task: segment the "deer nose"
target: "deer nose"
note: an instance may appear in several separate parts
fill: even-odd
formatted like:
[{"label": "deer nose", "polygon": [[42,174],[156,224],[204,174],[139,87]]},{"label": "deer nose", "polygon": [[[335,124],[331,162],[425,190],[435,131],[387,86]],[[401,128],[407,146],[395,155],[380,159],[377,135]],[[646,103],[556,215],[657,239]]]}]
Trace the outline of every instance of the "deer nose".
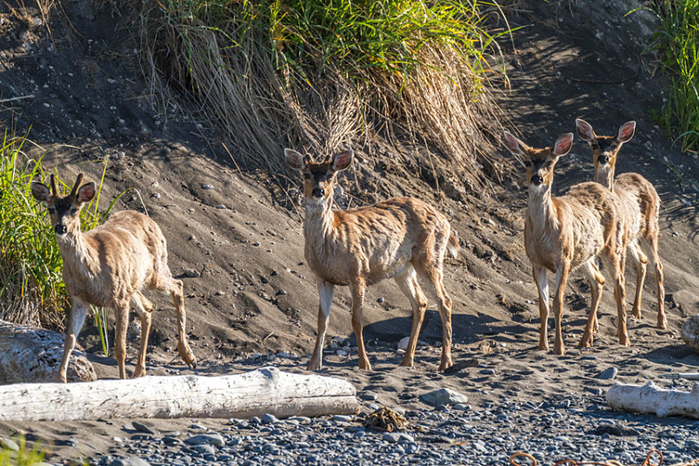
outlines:
[{"label": "deer nose", "polygon": [[323,189],[319,187],[315,187],[314,189],[313,187],[312,193],[313,197],[320,198],[322,198],[324,195],[324,189]]},{"label": "deer nose", "polygon": [[531,183],[537,186],[543,183],[543,177],[538,174],[536,174],[531,177]]},{"label": "deer nose", "polygon": [[607,156],[603,155],[600,155],[598,158],[598,164],[602,165],[606,165],[607,164],[609,160]]},{"label": "deer nose", "polygon": [[67,233],[67,228],[65,225],[59,224],[54,227],[55,233],[59,235],[62,235]]}]

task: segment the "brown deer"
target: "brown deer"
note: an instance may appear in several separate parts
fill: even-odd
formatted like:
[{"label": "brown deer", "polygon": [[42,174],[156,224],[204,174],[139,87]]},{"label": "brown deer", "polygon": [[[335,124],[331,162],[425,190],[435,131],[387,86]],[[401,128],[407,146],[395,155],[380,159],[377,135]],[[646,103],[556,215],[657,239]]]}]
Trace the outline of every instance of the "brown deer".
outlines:
[{"label": "brown deer", "polygon": [[452,232],[449,221],[434,207],[416,198],[393,198],[373,205],[345,211],[332,210],[335,175],[349,167],[353,159],[353,150],[341,152],[321,162],[316,162],[292,149],[285,149],[286,162],[292,168],[302,173],[305,201],[305,219],[304,223],[305,259],[317,279],[320,298],[316,345],[307,369],[316,370],[322,367],[322,352],[335,285],[349,285],[352,297],[352,326],[357,340],[360,369],[371,370],[371,365],[367,357],[362,335],[362,309],[366,287],[387,278],[394,278],[401,290],[409,298],[413,313],[412,327],[408,345],[400,366],[413,366],[418,336],[428,303],[417,281],[417,274],[427,280],[436,295],[443,331],[442,353],[439,370],[452,366],[451,350],[452,332],[451,316],[453,303],[443,287],[443,261],[447,249],[456,256],[458,252],[458,240]]},{"label": "brown deer", "polygon": [[626,221],[629,236],[628,251],[633,259],[637,274],[636,291],[631,316],[641,319],[641,301],[648,260],[655,271],[658,311],[656,328],[667,329],[667,322],[664,307],[664,280],[663,267],[658,254],[659,240],[659,222],[660,198],[652,183],[638,173],[624,173],[614,178],[617,158],[622,145],[632,139],[635,133],[636,121],[630,121],[622,125],[615,136],[597,136],[590,124],[581,119],[576,119],[576,126],[579,136],[589,144],[593,153],[595,181],[616,193],[629,217]]},{"label": "brown deer", "polygon": [[505,131],[505,145],[512,153],[522,157],[525,165],[529,196],[525,227],[525,251],[532,264],[532,274],[538,289],[541,324],[539,350],[548,350],[547,325],[549,312],[547,270],[555,272],[556,276],[553,309],[556,321],[554,353],[562,356],[565,352],[561,325],[564,293],[569,273],[579,267],[588,280],[591,288],[591,309],[580,346],[589,347],[592,343],[598,308],[605,281],[596,264],[596,257],[602,257],[613,272],[614,288],[618,314],[618,336],[620,344],[629,346],[626,322],[623,269],[621,259],[624,246],[619,217],[619,199],[598,183],[588,182],[573,186],[565,196],[552,197],[551,190],[555,165],[558,159],[570,151],[574,137],[571,132],[557,138],[553,148],[534,149]]},{"label": "brown deer", "polygon": [[51,189],[39,182],[31,182],[31,191],[34,198],[46,205],[63,261],[63,279],[71,300],[70,322],[67,327],[63,357],[56,380],[65,383],[69,359],[87,314],[89,305],[113,308],[116,313],[115,355],[118,363],[120,378],[125,378],[126,336],[130,303],[134,304],[141,321],[140,349],[133,377],[144,376],[146,371],[145,361],[153,304],[140,293],[145,288],[169,292],[177,310],[179,339],[178,350],[182,360],[192,367],[196,367],[196,359],[186,339],[186,319],[182,282],[173,278],[167,264],[166,241],[158,225],[150,218],[138,212],[128,210],[115,213],[103,224],[85,233],[81,232],[79,215],[83,206],[91,201],[96,193],[95,183],[91,182],[81,186],[83,178],[82,172],[77,178],[71,192],[66,196],[59,196],[54,174],[50,179]]}]

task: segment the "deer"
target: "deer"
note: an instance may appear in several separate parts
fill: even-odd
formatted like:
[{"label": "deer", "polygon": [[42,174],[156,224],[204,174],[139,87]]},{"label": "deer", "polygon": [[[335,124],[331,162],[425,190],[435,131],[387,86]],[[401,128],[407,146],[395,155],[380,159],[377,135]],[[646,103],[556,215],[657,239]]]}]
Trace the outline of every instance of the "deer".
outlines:
[{"label": "deer", "polygon": [[541,322],[538,350],[549,351],[547,332],[549,309],[549,293],[547,271],[555,272],[555,295],[553,301],[553,311],[555,318],[555,336],[553,352],[557,355],[565,355],[565,348],[562,333],[562,322],[564,293],[569,275],[573,270],[580,269],[590,283],[591,297],[590,313],[579,347],[591,347],[597,323],[597,313],[605,281],[596,263],[596,258],[600,256],[612,271],[618,316],[618,335],[619,345],[630,346],[626,322],[624,280],[622,262],[622,254],[624,247],[618,197],[597,183],[587,182],[575,185],[563,196],[553,197],[551,193],[555,166],[558,160],[571,150],[574,136],[571,132],[558,137],[552,148],[537,149],[529,146],[506,131],[504,144],[511,153],[523,159],[528,187],[528,204],[526,214],[524,234],[525,250],[532,267],[532,274],[537,287]]},{"label": "deer", "polygon": [[629,216],[627,223],[630,239],[627,250],[633,261],[636,271],[636,291],[631,316],[642,319],[641,306],[642,292],[648,264],[655,270],[658,312],[657,317],[657,328],[666,329],[668,324],[664,308],[664,280],[663,267],[658,253],[659,245],[659,222],[660,198],[652,183],[638,173],[622,173],[615,178],[615,169],[619,152],[622,146],[635,136],[636,122],[630,121],[621,125],[615,136],[597,136],[589,123],[581,119],[576,119],[577,134],[590,146],[593,155],[594,169],[594,180],[618,195]]},{"label": "deer", "polygon": [[428,282],[436,298],[442,325],[442,349],[439,371],[452,367],[451,345],[452,341],[452,302],[443,285],[443,263],[447,250],[456,258],[459,252],[459,243],[446,217],[434,207],[414,197],[393,198],[371,205],[343,211],[333,209],[333,194],[337,173],[347,169],[353,161],[354,153],[351,149],[317,161],[292,149],[284,149],[285,159],[289,167],[300,172],[303,179],[305,214],[303,231],[305,243],[304,256],[317,281],[319,297],[317,336],[313,353],[308,365],[308,370],[319,370],[322,366],[322,354],[335,286],[349,286],[351,292],[352,325],[358,348],[358,363],[360,370],[371,370],[363,339],[362,311],[366,287],[392,277],[410,302],[412,309],[412,326],[408,344],[400,365],[413,367],[418,337],[424,318],[428,302],[416,278],[420,276]]},{"label": "deer", "polygon": [[82,184],[84,175],[80,172],[68,196],[60,196],[55,176],[50,175],[50,188],[38,181],[33,181],[30,186],[33,197],[46,205],[63,261],[62,277],[71,302],[68,325],[66,330],[62,360],[56,378],[57,382],[66,383],[69,359],[87,315],[89,304],[114,309],[116,315],[114,353],[118,364],[119,377],[125,380],[126,339],[130,305],[134,305],[141,321],[140,347],[133,374],[134,378],[146,375],[146,353],[152,318],[153,305],[142,293],[144,288],[169,292],[177,312],[178,351],[183,361],[192,368],[196,368],[196,359],[186,339],[186,318],[182,281],[173,278],[167,263],[166,241],[159,226],[148,216],[132,210],[120,211],[110,216],[106,222],[87,232],[81,232],[80,211],[96,194],[95,182]]}]

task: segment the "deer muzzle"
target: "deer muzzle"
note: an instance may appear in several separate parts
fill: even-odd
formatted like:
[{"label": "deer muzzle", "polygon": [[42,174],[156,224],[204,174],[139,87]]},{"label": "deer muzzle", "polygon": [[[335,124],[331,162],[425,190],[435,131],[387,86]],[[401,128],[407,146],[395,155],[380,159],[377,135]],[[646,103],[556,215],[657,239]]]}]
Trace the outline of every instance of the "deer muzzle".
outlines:
[{"label": "deer muzzle", "polygon": [[66,226],[61,224],[57,224],[54,228],[55,233],[58,235],[63,235],[67,233],[67,228]]},{"label": "deer muzzle", "polygon": [[542,176],[538,174],[534,174],[531,178],[531,183],[536,186],[538,186],[542,184],[543,182],[543,178]]},{"label": "deer muzzle", "polygon": [[318,187],[314,187],[312,191],[312,196],[316,198],[321,198],[324,196],[325,192],[326,191],[322,188]]},{"label": "deer muzzle", "polygon": [[600,155],[598,158],[598,164],[601,165],[605,165],[609,162],[609,158],[605,155]]}]

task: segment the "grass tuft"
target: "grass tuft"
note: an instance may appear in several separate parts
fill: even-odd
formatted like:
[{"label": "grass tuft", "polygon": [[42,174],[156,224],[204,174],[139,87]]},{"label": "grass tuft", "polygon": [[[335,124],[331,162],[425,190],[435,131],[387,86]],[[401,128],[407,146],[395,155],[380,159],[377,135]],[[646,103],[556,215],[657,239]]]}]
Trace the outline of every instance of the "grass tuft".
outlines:
[{"label": "grass tuft", "polygon": [[[234,159],[277,173],[289,173],[281,155],[284,145],[327,156],[348,144],[360,146],[376,165],[381,151],[372,149],[378,142],[399,148],[400,158],[390,163],[444,173],[434,178],[456,177],[477,192],[487,184],[483,173],[498,175],[502,161],[496,158],[487,134],[497,134],[501,115],[485,84],[489,78],[501,76],[488,65],[487,54],[495,50],[495,37],[484,29],[486,13],[497,10],[496,4],[469,0],[369,0],[270,0],[233,2],[220,0],[162,0],[143,13],[143,62],[156,90],[178,89],[185,92],[201,104],[202,113],[220,128],[231,142]],[[420,152],[428,154],[427,160],[416,155]]]},{"label": "grass tuft", "polygon": [[699,149],[699,0],[671,0],[656,3],[661,21],[661,25],[656,35],[656,49],[660,51],[662,68],[670,75],[672,85],[668,99],[660,114],[661,125],[681,143],[682,150],[697,153]]}]

